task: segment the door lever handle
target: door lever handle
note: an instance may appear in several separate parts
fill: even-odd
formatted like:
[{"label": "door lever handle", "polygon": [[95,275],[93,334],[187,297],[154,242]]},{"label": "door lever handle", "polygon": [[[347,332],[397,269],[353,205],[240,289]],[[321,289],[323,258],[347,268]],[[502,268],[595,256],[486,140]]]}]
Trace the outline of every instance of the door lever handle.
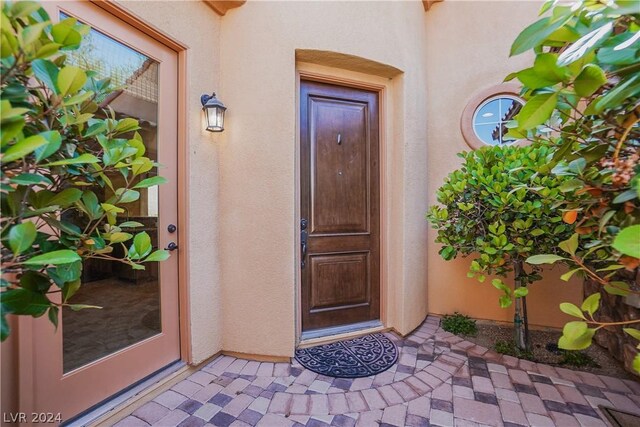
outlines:
[{"label": "door lever handle", "polygon": [[178,249],[178,245],[174,242],[172,241],[171,243],[170,241],[165,249],[165,250],[172,251]]}]

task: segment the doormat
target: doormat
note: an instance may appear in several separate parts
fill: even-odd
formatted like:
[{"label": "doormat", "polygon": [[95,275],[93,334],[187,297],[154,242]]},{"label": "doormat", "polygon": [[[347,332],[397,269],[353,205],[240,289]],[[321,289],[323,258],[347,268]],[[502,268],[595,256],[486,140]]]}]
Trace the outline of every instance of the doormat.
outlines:
[{"label": "doormat", "polygon": [[616,409],[602,406],[599,406],[599,408],[603,413],[609,422],[613,427],[636,427],[640,425],[640,417],[638,414],[634,414]]},{"label": "doormat", "polygon": [[312,371],[326,376],[342,378],[354,378],[371,376],[386,371],[397,361],[398,353],[396,346],[391,340],[381,333],[375,333],[352,339],[314,347],[296,350],[295,359],[306,368]]}]

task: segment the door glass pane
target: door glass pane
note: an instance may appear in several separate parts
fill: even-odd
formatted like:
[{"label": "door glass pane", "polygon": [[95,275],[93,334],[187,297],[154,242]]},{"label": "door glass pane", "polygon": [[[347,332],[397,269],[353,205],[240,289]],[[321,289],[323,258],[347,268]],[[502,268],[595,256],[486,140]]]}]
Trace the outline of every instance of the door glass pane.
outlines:
[{"label": "door glass pane", "polygon": [[[62,311],[63,349],[63,364],[65,373],[94,361],[161,332],[159,274],[158,263],[148,263],[145,270],[134,270],[126,264],[109,260],[91,259],[84,262],[81,288],[68,302],[72,304],[85,304],[99,306],[103,309],[84,309],[76,312],[65,307]],[[110,77],[116,91],[97,101],[104,110],[110,107],[115,111],[117,119],[132,117],[139,120],[141,128],[140,132],[146,147],[146,156],[157,162],[158,74],[159,63],[96,30],[92,29],[78,51],[69,52],[69,63],[96,71],[100,79]],[[159,204],[157,187],[140,190],[140,200],[122,206],[127,208],[118,221],[136,221],[144,225],[134,231],[146,231],[151,237],[153,245],[157,248]],[[112,175],[111,180],[117,185],[123,182],[121,175]],[[96,189],[106,198],[111,196],[108,189]],[[120,256],[124,251],[117,244],[114,253]],[[154,170],[138,179],[148,178],[157,172]],[[81,222],[82,218],[66,218],[68,220]],[[61,13],[61,19],[68,17]]]}]

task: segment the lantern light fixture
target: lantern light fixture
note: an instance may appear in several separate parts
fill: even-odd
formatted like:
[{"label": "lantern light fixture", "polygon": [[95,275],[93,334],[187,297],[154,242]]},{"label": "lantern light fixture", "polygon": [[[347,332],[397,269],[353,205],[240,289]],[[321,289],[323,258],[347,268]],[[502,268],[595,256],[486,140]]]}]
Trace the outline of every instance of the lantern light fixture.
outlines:
[{"label": "lantern light fixture", "polygon": [[203,94],[201,97],[201,101],[206,118],[206,130],[212,132],[222,132],[224,129],[224,117],[226,108],[222,102],[216,98],[215,92],[211,95]]}]

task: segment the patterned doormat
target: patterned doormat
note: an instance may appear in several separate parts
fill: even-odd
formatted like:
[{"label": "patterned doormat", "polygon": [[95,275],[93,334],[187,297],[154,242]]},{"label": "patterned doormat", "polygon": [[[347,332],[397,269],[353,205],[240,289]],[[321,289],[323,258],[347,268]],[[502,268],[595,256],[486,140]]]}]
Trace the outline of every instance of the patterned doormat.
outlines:
[{"label": "patterned doormat", "polygon": [[295,350],[295,359],[306,368],[317,373],[331,377],[346,378],[355,378],[375,375],[388,369],[397,361],[398,353],[396,346],[390,339],[380,333],[375,333],[352,339],[309,348]]}]

